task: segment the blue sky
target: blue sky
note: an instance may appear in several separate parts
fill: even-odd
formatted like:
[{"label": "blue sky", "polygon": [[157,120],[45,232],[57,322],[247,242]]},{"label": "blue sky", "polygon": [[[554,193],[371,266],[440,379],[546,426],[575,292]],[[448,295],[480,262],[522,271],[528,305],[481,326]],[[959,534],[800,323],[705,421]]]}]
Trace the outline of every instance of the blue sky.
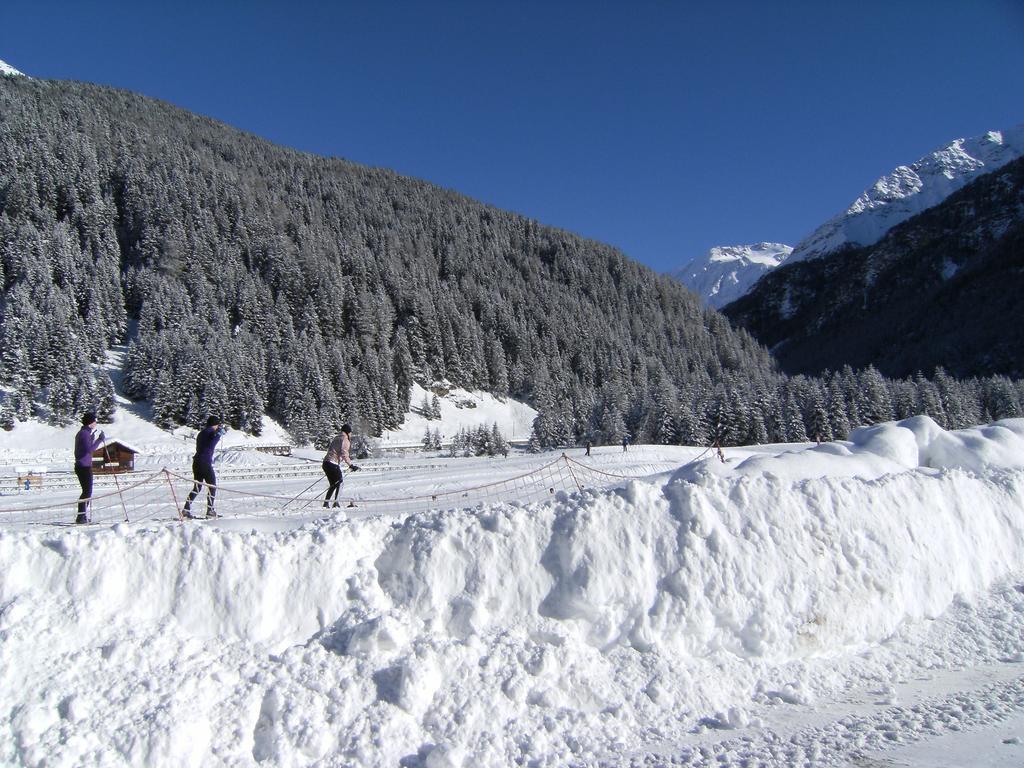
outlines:
[{"label": "blue sky", "polygon": [[671,270],[715,245],[776,241],[792,244],[848,204],[877,177],[953,139],[1024,123],[1024,3],[1020,0],[891,0],[760,2],[504,2],[236,2],[128,2],[31,0],[4,3],[0,11],[0,59],[32,76],[97,82],[146,93],[294,148],[396,170],[621,248],[630,256],[660,271]]}]

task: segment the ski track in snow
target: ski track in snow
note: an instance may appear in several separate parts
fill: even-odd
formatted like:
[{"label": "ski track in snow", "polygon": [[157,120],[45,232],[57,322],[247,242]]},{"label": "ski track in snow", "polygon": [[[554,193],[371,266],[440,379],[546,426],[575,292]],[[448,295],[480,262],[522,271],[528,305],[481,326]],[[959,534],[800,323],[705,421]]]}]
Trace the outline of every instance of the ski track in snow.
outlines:
[{"label": "ski track in snow", "polygon": [[[550,502],[523,504],[511,498],[475,510],[289,519],[0,529],[0,763],[15,765],[336,765],[441,768],[448,766],[889,766],[1021,765],[1024,753],[1024,419],[950,433],[919,417],[856,431],[849,441],[812,446],[765,446],[689,463],[701,449],[647,446],[598,449],[587,461],[607,471],[648,475],[611,490],[559,491]],[[369,493],[415,493],[522,473],[555,457],[514,454],[508,459],[388,458],[345,480]],[[289,480],[296,492],[310,482]]]}]

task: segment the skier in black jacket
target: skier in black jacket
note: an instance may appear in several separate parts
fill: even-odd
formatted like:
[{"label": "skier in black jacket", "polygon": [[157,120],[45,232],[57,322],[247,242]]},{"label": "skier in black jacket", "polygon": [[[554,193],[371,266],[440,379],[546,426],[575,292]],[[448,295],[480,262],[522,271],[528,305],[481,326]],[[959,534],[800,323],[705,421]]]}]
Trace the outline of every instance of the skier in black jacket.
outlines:
[{"label": "skier in black jacket", "polygon": [[196,437],[196,450],[193,460],[193,471],[194,485],[185,503],[183,513],[186,518],[195,518],[191,511],[191,505],[205,484],[208,492],[206,518],[214,518],[218,516],[215,510],[216,488],[216,477],[213,466],[214,450],[221,437],[227,432],[227,427],[221,425],[219,417],[211,416],[207,419],[207,425]]}]

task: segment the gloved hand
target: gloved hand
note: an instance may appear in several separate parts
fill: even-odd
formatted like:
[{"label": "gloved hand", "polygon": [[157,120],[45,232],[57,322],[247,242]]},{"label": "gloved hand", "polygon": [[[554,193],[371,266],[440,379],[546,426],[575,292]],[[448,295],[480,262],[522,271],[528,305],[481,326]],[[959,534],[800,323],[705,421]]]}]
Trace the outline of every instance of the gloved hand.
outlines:
[{"label": "gloved hand", "polygon": [[105,442],[105,435],[103,431],[100,431],[97,437],[97,440],[104,442]]},{"label": "gloved hand", "polygon": [[353,464],[351,464],[349,468],[351,469],[349,470],[354,472],[360,470],[360,466]]}]

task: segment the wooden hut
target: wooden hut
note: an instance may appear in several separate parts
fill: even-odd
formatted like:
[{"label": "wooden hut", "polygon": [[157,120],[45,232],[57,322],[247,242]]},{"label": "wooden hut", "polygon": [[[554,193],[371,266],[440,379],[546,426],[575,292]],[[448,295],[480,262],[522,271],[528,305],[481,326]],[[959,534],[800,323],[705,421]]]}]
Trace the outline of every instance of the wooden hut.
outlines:
[{"label": "wooden hut", "polygon": [[94,451],[92,464],[94,474],[113,474],[134,471],[134,456],[139,453],[137,449],[121,441],[115,440],[110,440],[103,446]]}]

